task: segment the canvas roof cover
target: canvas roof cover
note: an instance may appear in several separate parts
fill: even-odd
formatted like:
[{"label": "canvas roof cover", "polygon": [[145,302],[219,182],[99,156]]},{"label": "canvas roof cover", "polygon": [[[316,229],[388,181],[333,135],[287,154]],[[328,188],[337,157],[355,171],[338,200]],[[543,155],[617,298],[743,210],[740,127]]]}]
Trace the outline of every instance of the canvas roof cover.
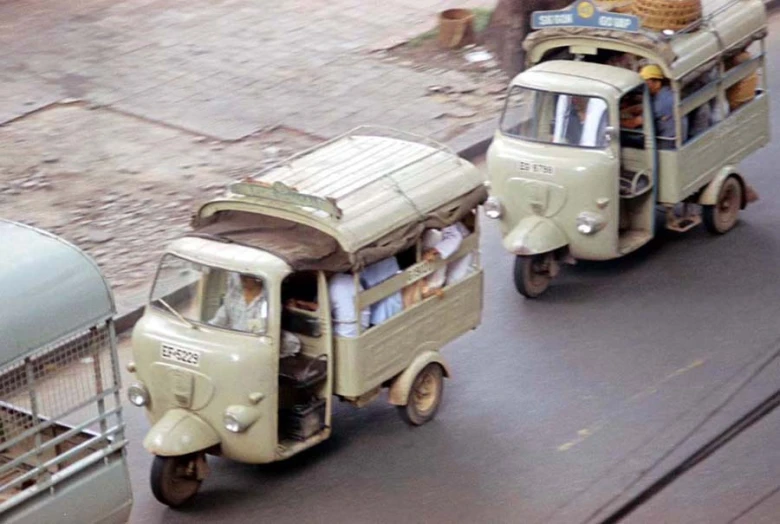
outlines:
[{"label": "canvas roof cover", "polygon": [[[414,243],[426,227],[441,227],[457,220],[476,207],[487,197],[483,176],[477,168],[440,144],[404,134],[371,128],[361,128],[296,157],[257,176],[233,186],[227,197],[212,201],[202,207],[194,224],[196,234],[214,235],[270,251],[284,259],[294,268],[341,270],[357,268],[394,253]],[[259,192],[247,194],[246,187]]]}]

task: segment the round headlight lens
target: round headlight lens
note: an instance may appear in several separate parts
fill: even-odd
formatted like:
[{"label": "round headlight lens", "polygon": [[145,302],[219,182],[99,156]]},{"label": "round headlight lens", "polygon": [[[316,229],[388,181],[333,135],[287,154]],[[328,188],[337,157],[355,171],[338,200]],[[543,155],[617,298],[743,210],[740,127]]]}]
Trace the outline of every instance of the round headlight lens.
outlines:
[{"label": "round headlight lens", "polygon": [[499,219],[503,214],[503,206],[501,202],[497,197],[491,196],[485,201],[484,206],[485,213],[488,218],[495,219]]},{"label": "round headlight lens", "polygon": [[148,391],[143,385],[139,384],[134,384],[129,386],[127,392],[127,396],[130,403],[138,407],[142,407],[148,405],[150,400]]},{"label": "round headlight lens", "polygon": [[234,433],[240,433],[244,428],[240,421],[233,415],[229,413],[226,413],[223,418],[223,422],[226,429],[227,430]]},{"label": "round headlight lens", "polygon": [[589,212],[582,212],[577,218],[577,231],[584,235],[593,235],[605,227],[606,223],[606,219],[600,214]]}]

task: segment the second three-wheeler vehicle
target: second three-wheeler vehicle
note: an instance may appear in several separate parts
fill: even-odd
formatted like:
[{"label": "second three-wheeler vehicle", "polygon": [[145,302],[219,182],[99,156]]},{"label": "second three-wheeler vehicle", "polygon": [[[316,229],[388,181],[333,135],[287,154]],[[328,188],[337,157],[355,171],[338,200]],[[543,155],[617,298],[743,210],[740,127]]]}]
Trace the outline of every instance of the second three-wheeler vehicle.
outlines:
[{"label": "second three-wheeler vehicle", "polygon": [[[226,196],[203,204],[194,219],[193,231],[172,243],[162,259],[147,309],[133,332],[133,362],[127,365],[137,381],[127,389],[131,403],[144,407],[152,426],[143,444],[154,456],[150,485],[158,501],[175,507],[194,496],[207,472],[206,453],[255,464],[284,460],[329,438],[334,397],[361,407],[377,398],[383,388],[408,422],[418,426],[436,415],[448,369],[438,349],[479,325],[481,320],[483,277],[478,254],[479,232],[476,209],[488,196],[481,173],[471,164],[439,144],[391,132],[360,129],[307,152],[265,172],[231,185]],[[455,226],[462,235],[458,249],[441,258],[428,256],[422,242],[428,231],[442,231]],[[434,294],[414,293],[416,286],[444,268],[448,277]],[[449,267],[464,260],[468,262],[460,279],[450,279]]]},{"label": "second three-wheeler vehicle", "polygon": [[[534,13],[535,30],[525,40],[529,68],[512,80],[503,117],[488,154],[488,174],[492,193],[484,208],[489,217],[500,220],[505,248],[516,257],[514,275],[517,291],[530,298],[543,294],[562,264],[582,260],[606,260],[624,256],[649,242],[662,226],[682,233],[703,222],[708,230],[719,235],[735,227],[739,212],[754,196],[739,170],[739,162],[770,141],[769,102],[764,71],[767,16],[762,0],[727,0],[705,3],[703,18],[683,30],[658,32],[643,29],[637,17],[600,10],[591,0],[580,0],[564,11]],[[658,220],[656,209],[665,210],[665,219]]]}]

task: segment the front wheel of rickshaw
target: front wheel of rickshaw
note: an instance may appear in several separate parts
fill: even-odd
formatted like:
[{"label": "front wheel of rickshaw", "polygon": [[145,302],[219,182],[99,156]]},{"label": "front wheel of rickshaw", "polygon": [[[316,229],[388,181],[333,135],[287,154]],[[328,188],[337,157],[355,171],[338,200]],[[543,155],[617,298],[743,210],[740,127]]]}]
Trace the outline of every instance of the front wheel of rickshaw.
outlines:
[{"label": "front wheel of rickshaw", "polygon": [[548,254],[529,256],[517,256],[515,261],[514,270],[514,281],[516,289],[519,293],[527,298],[536,298],[543,294],[548,288],[552,278],[550,272],[550,265],[552,254]]},{"label": "front wheel of rickshaw", "polygon": [[739,218],[739,212],[742,206],[743,191],[742,186],[736,177],[732,176],[726,179],[720,190],[716,204],[703,206],[702,217],[706,228],[710,233],[719,235],[724,234],[734,228]]},{"label": "front wheel of rickshaw", "polygon": [[442,367],[435,363],[430,363],[423,368],[414,379],[408,397],[406,406],[397,406],[402,418],[410,425],[419,426],[428,422],[434,418],[439,408],[442,399],[444,384],[443,377],[444,373]]},{"label": "front wheel of rickshaw", "polygon": [[171,457],[155,456],[151,470],[150,481],[152,492],[158,501],[171,507],[178,507],[190,500],[198,491],[202,481],[198,478],[197,469],[197,460],[206,458],[199,456],[198,452],[190,455]]}]

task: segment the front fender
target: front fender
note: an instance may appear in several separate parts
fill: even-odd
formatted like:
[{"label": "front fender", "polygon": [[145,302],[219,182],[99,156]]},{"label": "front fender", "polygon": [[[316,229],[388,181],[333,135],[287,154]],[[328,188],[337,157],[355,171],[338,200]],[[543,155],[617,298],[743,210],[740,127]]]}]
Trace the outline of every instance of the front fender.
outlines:
[{"label": "front fender", "polygon": [[389,391],[389,402],[394,405],[402,406],[407,404],[409,394],[413,381],[421,370],[430,363],[436,363],[442,366],[445,377],[450,377],[450,370],[438,351],[429,350],[422,353],[415,358],[412,362],[393,382]]},{"label": "front fender", "polygon": [[516,255],[534,255],[546,253],[559,249],[569,244],[568,239],[561,229],[550,219],[539,216],[530,216],[521,220],[514,229],[505,236],[503,244],[508,251]]},{"label": "front fender", "polygon": [[734,167],[730,166],[725,166],[720,172],[706,187],[699,199],[699,205],[716,205],[720,194],[721,189],[727,178],[732,176],[736,177],[742,187],[742,197],[741,208],[743,209],[747,206],[746,189],[746,185],[741,175],[737,173]]},{"label": "front fender", "polygon": [[218,434],[211,426],[196,415],[186,410],[177,408],[166,412],[163,416],[150,430],[144,440],[143,444],[146,450],[157,456],[182,456],[209,448],[221,442]]}]

